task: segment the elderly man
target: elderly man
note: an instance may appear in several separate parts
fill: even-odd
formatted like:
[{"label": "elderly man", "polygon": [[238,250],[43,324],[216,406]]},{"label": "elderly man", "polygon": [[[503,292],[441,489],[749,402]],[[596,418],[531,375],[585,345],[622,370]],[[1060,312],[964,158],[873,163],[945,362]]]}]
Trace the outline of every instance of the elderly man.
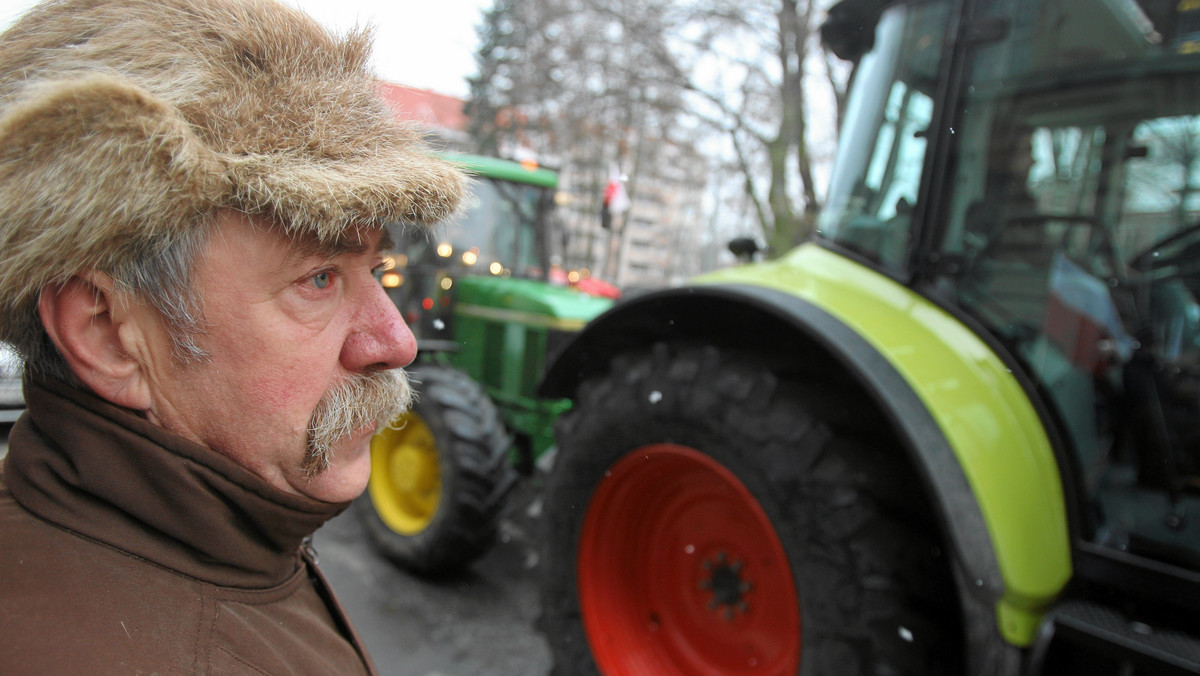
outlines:
[{"label": "elderly man", "polygon": [[426,154],[411,131],[398,127],[374,91],[367,33],[333,37],[303,14],[269,0],[64,0],[33,9],[0,37],[0,339],[13,343],[26,359],[27,412],[14,427],[0,482],[0,674],[354,674],[374,671],[361,643],[301,543],[363,490],[369,471],[368,438],[411,399],[401,370],[415,355],[414,339],[372,274],[381,264],[387,222],[433,223],[454,210],[465,185],[459,172]]}]

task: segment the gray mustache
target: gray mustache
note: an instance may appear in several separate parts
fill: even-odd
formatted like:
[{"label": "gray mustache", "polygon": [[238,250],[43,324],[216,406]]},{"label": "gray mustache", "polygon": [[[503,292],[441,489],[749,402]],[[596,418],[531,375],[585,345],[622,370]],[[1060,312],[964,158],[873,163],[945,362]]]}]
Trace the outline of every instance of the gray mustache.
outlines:
[{"label": "gray mustache", "polygon": [[333,458],[335,444],[368,425],[381,428],[410,408],[416,397],[407,374],[402,368],[355,375],[331,387],[320,399],[309,422],[307,440],[307,451],[301,466],[307,477],[312,478],[327,470]]}]

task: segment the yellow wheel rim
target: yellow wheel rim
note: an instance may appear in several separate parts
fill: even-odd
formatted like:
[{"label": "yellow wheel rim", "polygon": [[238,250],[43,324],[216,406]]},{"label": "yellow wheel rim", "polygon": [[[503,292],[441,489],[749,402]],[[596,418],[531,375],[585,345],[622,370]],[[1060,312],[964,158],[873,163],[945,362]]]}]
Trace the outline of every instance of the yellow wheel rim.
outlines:
[{"label": "yellow wheel rim", "polygon": [[403,535],[416,535],[428,527],[436,514],[441,495],[441,476],[436,442],[430,429],[420,416],[410,411],[376,434],[371,441],[371,472],[368,489],[376,512],[388,527]]}]

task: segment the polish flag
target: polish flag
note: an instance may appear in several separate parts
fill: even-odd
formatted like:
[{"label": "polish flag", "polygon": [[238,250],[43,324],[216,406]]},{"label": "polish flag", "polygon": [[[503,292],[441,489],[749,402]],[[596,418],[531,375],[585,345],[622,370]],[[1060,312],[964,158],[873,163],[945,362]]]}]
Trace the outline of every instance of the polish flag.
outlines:
[{"label": "polish flag", "polygon": [[1054,257],[1050,278],[1050,294],[1045,327],[1046,335],[1072,362],[1085,371],[1099,375],[1114,359],[1125,360],[1131,355],[1133,340],[1126,332],[1105,280],[1095,277],[1060,253]]}]

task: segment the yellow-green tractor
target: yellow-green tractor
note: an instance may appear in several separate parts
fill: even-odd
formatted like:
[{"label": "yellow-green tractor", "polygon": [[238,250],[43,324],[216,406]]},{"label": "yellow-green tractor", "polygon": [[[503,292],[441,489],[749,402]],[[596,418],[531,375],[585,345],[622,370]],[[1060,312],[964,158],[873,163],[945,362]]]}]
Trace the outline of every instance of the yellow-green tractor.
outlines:
[{"label": "yellow-green tractor", "polygon": [[831,7],[821,36],[836,54],[857,63],[817,238],[772,261],[719,271],[684,287],[630,298],[593,321],[558,358],[541,393],[575,400],[557,426],[558,451],[544,499],[543,625],[559,675],[744,676],[1030,674],[1200,674],[1200,38],[1200,3],[1187,0],[845,0]]},{"label": "yellow-green tractor", "polygon": [[553,445],[552,422],[569,404],[568,400],[539,398],[535,393],[548,359],[591,318],[611,306],[611,299],[592,296],[551,280],[548,240],[558,174],[550,170],[489,157],[456,155],[449,157],[472,175],[472,197],[465,211],[430,235],[410,229],[395,228],[394,266],[382,273],[380,278],[417,336],[419,354],[409,371],[419,398],[413,409],[377,434],[371,442],[372,471],[368,489],[355,506],[374,545],[399,565],[421,574],[444,574],[463,569],[493,545],[506,498],[519,476]]}]

